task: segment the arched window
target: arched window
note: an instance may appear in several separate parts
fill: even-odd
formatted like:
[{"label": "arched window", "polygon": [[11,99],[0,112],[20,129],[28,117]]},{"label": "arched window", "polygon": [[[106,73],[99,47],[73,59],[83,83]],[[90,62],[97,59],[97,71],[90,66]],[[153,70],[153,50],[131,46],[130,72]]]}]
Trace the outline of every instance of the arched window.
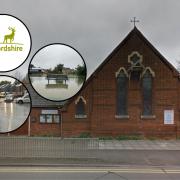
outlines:
[{"label": "arched window", "polygon": [[75,102],[76,106],[76,112],[75,117],[78,118],[86,118],[87,117],[85,109],[86,102],[84,98],[81,96],[79,96]]},{"label": "arched window", "polygon": [[153,114],[152,109],[152,93],[153,77],[153,72],[152,74],[151,70],[147,69],[143,74],[142,80],[142,84],[143,100],[143,110],[142,115],[145,116],[151,116]]},{"label": "arched window", "polygon": [[117,113],[116,111],[117,116],[127,116],[128,112],[127,114],[127,93],[128,91],[127,87],[128,83],[128,79],[127,74],[124,68],[120,70],[119,71],[116,75],[117,81]]}]

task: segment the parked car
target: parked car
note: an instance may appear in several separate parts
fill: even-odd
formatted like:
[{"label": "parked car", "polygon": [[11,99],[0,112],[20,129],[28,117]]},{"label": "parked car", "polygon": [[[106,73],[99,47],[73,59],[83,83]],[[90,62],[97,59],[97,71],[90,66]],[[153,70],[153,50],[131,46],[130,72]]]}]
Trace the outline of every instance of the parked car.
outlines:
[{"label": "parked car", "polygon": [[12,102],[14,99],[14,95],[12,94],[7,94],[5,97],[4,101],[7,102]]},{"label": "parked car", "polygon": [[0,92],[0,98],[4,98],[6,96],[6,92]]},{"label": "parked car", "polygon": [[21,104],[26,103],[30,103],[30,99],[29,94],[25,94],[25,95],[16,99],[15,98],[15,102]]}]

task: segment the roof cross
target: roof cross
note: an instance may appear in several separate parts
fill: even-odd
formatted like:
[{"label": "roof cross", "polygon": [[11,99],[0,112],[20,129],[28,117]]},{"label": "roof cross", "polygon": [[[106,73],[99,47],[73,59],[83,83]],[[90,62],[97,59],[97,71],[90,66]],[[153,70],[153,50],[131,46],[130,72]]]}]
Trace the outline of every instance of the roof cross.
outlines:
[{"label": "roof cross", "polygon": [[132,19],[130,22],[134,23],[134,27],[135,27],[137,22],[139,22],[139,20],[136,20],[136,17],[133,17],[133,21]]}]

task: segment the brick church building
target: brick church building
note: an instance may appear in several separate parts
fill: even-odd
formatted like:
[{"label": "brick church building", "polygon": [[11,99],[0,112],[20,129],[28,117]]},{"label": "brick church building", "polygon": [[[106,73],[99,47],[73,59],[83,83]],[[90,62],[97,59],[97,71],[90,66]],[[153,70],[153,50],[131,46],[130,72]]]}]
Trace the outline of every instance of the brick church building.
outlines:
[{"label": "brick church building", "polygon": [[32,110],[29,118],[25,124],[10,134],[39,135],[47,135],[68,137],[77,136],[85,131],[95,137],[100,136],[138,135],[153,137],[176,137],[180,135],[180,80],[178,71],[160,54],[136,27],[134,28],[103,62],[88,79],[80,93],[65,103],[46,102],[34,92],[32,88],[28,88],[32,97]]}]

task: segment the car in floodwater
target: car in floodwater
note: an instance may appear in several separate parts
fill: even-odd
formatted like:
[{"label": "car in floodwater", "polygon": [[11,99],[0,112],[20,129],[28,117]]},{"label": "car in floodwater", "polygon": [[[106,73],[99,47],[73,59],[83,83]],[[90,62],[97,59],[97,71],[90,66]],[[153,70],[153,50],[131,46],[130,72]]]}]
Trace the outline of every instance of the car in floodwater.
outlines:
[{"label": "car in floodwater", "polygon": [[30,99],[29,94],[26,94],[23,96],[15,99],[15,102],[21,104],[26,103],[30,103]]},{"label": "car in floodwater", "polygon": [[4,101],[7,102],[12,102],[14,99],[14,95],[12,94],[7,94],[5,97]]}]

